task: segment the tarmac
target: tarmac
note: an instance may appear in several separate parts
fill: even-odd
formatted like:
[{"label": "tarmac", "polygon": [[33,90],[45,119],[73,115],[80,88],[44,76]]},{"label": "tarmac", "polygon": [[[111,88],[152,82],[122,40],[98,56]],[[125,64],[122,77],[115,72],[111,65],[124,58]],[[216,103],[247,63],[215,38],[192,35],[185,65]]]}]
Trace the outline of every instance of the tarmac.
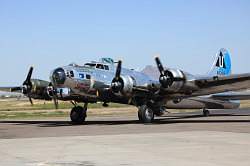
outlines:
[{"label": "tarmac", "polygon": [[250,110],[213,110],[211,117],[202,117],[201,112],[168,114],[163,117],[157,118],[154,123],[146,125],[138,123],[136,115],[109,116],[101,117],[95,116],[88,117],[86,123],[82,125],[73,125],[66,118],[35,120],[4,120],[0,121],[0,165],[7,166],[19,166],[21,165],[34,166],[133,166],[137,165],[148,166],[154,165],[159,166],[224,166],[250,166]]}]

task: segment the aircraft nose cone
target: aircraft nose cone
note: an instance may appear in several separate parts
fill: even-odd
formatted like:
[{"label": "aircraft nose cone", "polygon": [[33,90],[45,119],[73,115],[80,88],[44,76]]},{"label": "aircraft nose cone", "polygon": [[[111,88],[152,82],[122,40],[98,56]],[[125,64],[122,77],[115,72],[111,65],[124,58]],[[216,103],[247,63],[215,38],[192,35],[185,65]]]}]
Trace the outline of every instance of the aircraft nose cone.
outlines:
[{"label": "aircraft nose cone", "polygon": [[52,80],[53,84],[58,85],[63,85],[64,84],[66,79],[66,75],[64,69],[62,68],[58,68],[54,70],[52,74]]}]

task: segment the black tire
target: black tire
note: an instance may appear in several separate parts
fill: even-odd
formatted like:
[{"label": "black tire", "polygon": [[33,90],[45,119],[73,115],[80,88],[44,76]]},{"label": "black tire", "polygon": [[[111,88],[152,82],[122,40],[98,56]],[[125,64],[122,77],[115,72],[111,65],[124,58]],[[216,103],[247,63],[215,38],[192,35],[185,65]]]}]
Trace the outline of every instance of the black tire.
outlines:
[{"label": "black tire", "polygon": [[146,105],[143,105],[139,107],[138,114],[139,120],[143,123],[152,123],[152,122],[154,119],[154,113],[152,109]]},{"label": "black tire", "polygon": [[204,109],[203,111],[203,115],[204,117],[208,117],[210,114],[209,110]]},{"label": "black tire", "polygon": [[85,120],[87,116],[86,112],[87,110],[80,106],[77,106],[73,107],[71,111],[70,116],[72,123],[77,124],[82,124]]}]

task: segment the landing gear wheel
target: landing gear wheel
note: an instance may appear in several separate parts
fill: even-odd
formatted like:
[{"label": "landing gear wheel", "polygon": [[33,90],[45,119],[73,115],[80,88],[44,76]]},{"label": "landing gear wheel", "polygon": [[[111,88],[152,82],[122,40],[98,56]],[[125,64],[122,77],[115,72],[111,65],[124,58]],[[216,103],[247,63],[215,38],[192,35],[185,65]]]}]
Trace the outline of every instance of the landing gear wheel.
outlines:
[{"label": "landing gear wheel", "polygon": [[76,106],[72,108],[70,115],[71,121],[75,124],[82,124],[85,120],[86,116],[87,118],[86,110],[87,112],[87,108],[84,108],[80,106]]},{"label": "landing gear wheel", "polygon": [[152,122],[154,119],[154,113],[152,109],[146,105],[143,105],[139,107],[138,112],[138,116],[139,120],[143,123],[152,123]]},{"label": "landing gear wheel", "polygon": [[209,110],[205,109],[203,109],[203,115],[204,117],[208,117],[210,114]]}]

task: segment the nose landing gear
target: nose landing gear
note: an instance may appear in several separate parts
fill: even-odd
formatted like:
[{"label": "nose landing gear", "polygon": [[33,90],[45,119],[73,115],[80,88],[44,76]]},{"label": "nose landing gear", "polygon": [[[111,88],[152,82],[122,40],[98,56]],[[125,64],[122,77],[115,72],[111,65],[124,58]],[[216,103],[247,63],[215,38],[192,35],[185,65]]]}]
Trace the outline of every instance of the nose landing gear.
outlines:
[{"label": "nose landing gear", "polygon": [[82,124],[85,120],[87,116],[87,107],[88,103],[86,103],[85,102],[84,107],[78,106],[77,105],[73,107],[71,111],[70,116],[72,123],[77,124]]}]

